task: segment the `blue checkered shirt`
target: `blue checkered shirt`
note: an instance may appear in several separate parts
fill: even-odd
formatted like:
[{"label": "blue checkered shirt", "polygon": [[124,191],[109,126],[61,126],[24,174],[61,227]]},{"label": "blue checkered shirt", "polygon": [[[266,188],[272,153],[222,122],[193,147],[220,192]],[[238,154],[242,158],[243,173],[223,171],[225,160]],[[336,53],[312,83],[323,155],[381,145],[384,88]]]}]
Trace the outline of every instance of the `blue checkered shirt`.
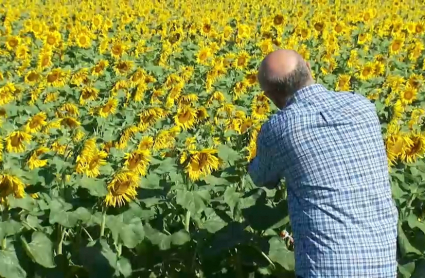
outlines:
[{"label": "blue checkered shirt", "polygon": [[281,179],[285,180],[288,192],[288,204],[295,249],[296,275],[306,278],[313,277],[354,278],[395,278],[397,272],[396,249],[398,213],[392,198],[386,153],[381,132],[381,128],[374,105],[367,98],[355,93],[330,91],[320,84],[314,84],[298,91],[285,108],[274,115],[263,125],[257,140],[257,155],[249,167],[249,172],[255,184],[259,186],[277,185]]}]

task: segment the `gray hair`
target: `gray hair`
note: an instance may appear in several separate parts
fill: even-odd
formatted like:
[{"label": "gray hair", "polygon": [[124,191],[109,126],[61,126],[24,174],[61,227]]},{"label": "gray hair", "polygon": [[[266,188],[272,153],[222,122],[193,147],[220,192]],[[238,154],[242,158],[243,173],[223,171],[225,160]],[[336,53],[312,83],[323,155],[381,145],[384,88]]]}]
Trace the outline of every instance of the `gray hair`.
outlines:
[{"label": "gray hair", "polygon": [[306,85],[310,79],[310,72],[303,59],[299,58],[297,62],[295,69],[289,73],[283,76],[279,76],[274,74],[271,74],[267,68],[267,67],[264,61],[260,67],[258,76],[258,80],[262,89],[266,92],[273,95],[287,99],[291,98],[295,93]]}]

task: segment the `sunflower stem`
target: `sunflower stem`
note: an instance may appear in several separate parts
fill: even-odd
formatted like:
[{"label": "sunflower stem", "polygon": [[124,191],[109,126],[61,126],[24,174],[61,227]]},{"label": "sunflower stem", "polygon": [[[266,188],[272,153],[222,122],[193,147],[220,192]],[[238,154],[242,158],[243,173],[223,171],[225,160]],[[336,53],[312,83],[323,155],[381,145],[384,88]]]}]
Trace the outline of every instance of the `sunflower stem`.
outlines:
[{"label": "sunflower stem", "polygon": [[63,242],[65,235],[65,228],[60,225],[58,225],[59,230],[58,233],[59,236],[58,237],[57,254],[58,255],[62,255],[63,249]]},{"label": "sunflower stem", "polygon": [[[9,205],[6,204],[2,205],[2,222],[5,222],[9,220],[9,217],[8,206]],[[5,235],[1,242],[1,249],[4,250],[7,248],[7,244],[6,237]]]},{"label": "sunflower stem", "polygon": [[185,221],[185,229],[188,233],[189,232],[190,220],[191,215],[190,211],[188,211],[186,212]]},{"label": "sunflower stem", "polygon": [[100,237],[104,237],[105,228],[106,220],[106,212],[107,210],[105,206],[103,206],[102,209],[102,218],[100,230]]}]

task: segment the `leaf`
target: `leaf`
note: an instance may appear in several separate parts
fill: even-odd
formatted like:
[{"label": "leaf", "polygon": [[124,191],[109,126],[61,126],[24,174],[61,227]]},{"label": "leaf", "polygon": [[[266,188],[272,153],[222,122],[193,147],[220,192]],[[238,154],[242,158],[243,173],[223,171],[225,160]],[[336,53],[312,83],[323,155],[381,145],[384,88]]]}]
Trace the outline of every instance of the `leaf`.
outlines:
[{"label": "leaf", "polygon": [[214,186],[219,185],[223,186],[228,185],[230,185],[230,183],[227,179],[219,177],[216,177],[212,175],[209,175],[205,177],[204,180],[207,184]]},{"label": "leaf", "polygon": [[73,212],[73,216],[74,215],[76,219],[80,220],[84,223],[85,223],[89,222],[92,216],[89,210],[83,207],[79,207],[78,209]]},{"label": "leaf", "polygon": [[268,255],[271,260],[279,264],[284,268],[289,271],[293,271],[295,268],[295,262],[294,253],[286,248],[286,243],[277,236],[276,237],[272,237],[269,241],[270,248],[269,253]]},{"label": "leaf", "polygon": [[227,162],[232,162],[239,159],[240,157],[239,153],[234,150],[228,146],[226,145],[220,145],[218,148],[218,157]]},{"label": "leaf", "polygon": [[153,173],[148,175],[147,176],[142,178],[141,187],[144,188],[154,189],[155,188],[159,188],[160,180],[161,179],[158,174]]},{"label": "leaf", "polygon": [[127,258],[123,257],[122,257],[118,260],[117,264],[117,268],[120,273],[125,277],[130,277],[132,273],[132,267],[130,262]]},{"label": "leaf", "polygon": [[21,208],[28,211],[35,211],[36,209],[36,204],[35,200],[28,196],[26,196],[23,198],[15,198],[10,196],[8,199],[10,207],[11,208]]},{"label": "leaf", "polygon": [[20,239],[24,241],[24,248],[28,255],[37,263],[47,268],[54,268],[55,266],[53,255],[53,244],[49,238],[43,232],[35,231],[32,235],[32,241],[28,245],[23,237]]},{"label": "leaf", "polygon": [[107,189],[106,184],[104,180],[95,179],[93,178],[84,177],[82,178],[81,178],[78,184],[80,187],[88,189],[90,195],[97,197],[102,197],[106,196],[108,192]]},{"label": "leaf", "polygon": [[413,262],[411,262],[403,265],[399,265],[398,268],[399,272],[406,278],[410,278],[412,274],[415,270],[415,263]]},{"label": "leaf", "polygon": [[22,225],[21,223],[14,220],[7,220],[9,221],[0,222],[0,240],[1,240],[5,237],[17,234],[21,229]]},{"label": "leaf", "polygon": [[62,210],[54,210],[54,209],[50,211],[49,222],[51,224],[59,223],[61,225],[68,228],[72,228],[75,227],[78,221],[78,216],[73,212],[69,212]]},{"label": "leaf", "polygon": [[409,215],[407,221],[408,221],[408,225],[413,229],[414,228],[419,228],[425,235],[425,224],[424,222],[420,222],[417,218],[415,214],[413,214],[413,213]]},{"label": "leaf", "polygon": [[402,228],[402,224],[400,223],[399,222],[398,229],[398,242],[400,247],[400,251],[402,254],[402,256],[404,256],[409,253],[419,254],[420,256],[421,252],[413,246],[412,245],[409,241]]},{"label": "leaf", "polygon": [[204,191],[192,192],[185,190],[179,190],[177,191],[176,200],[177,204],[178,204],[192,213],[192,215],[196,215],[201,212],[206,208],[206,204],[205,203],[207,196],[207,194],[209,198],[209,193]]},{"label": "leaf", "polygon": [[171,241],[173,245],[179,245],[177,246],[183,245],[191,240],[190,236],[186,231],[182,230],[179,231],[171,235]]},{"label": "leaf", "polygon": [[255,205],[245,209],[242,212],[243,215],[252,228],[256,230],[266,230],[278,224],[283,222],[288,214],[287,209],[287,201],[281,201],[277,206],[273,208],[265,204],[259,203],[255,204]]},{"label": "leaf", "polygon": [[27,274],[24,269],[20,266],[19,261],[14,250],[0,250],[0,276],[6,278],[26,278]]},{"label": "leaf", "polygon": [[124,245],[125,246],[129,248],[133,248],[137,246],[139,243],[143,241],[144,237],[144,230],[143,225],[140,219],[135,218],[131,224],[121,227],[120,236],[121,239]]},{"label": "leaf", "polygon": [[176,166],[175,161],[173,158],[169,158],[169,157],[165,159],[164,159],[154,171],[155,173],[162,174],[163,174],[176,171]]},{"label": "leaf", "polygon": [[231,212],[233,213],[235,207],[239,201],[240,197],[240,193],[236,192],[236,188],[234,187],[227,187],[225,192],[224,195],[224,201],[229,205],[230,209]]},{"label": "leaf", "polygon": [[135,218],[131,219],[128,223],[124,223],[124,218],[123,214],[115,216],[109,214],[106,219],[106,227],[111,230],[113,240],[116,244],[120,240],[122,241],[123,245],[129,248],[133,248],[137,246],[141,242],[143,241],[145,234],[143,225],[140,218]]}]

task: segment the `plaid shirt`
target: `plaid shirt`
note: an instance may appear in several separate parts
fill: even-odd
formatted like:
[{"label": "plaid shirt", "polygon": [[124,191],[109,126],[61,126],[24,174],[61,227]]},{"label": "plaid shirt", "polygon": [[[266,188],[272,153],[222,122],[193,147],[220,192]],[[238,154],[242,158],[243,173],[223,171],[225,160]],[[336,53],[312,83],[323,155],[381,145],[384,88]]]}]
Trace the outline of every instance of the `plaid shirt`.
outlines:
[{"label": "plaid shirt", "polygon": [[358,94],[347,92],[332,92],[317,83],[298,91],[285,108],[281,110],[262,126],[257,143],[257,155],[249,167],[249,173],[256,186],[277,185],[280,179],[285,179],[288,192],[288,204],[295,246],[296,274],[304,278],[315,277],[350,278],[395,278],[397,272],[396,249],[398,213],[392,199],[386,153],[381,132],[381,128],[374,105],[367,99]]}]

